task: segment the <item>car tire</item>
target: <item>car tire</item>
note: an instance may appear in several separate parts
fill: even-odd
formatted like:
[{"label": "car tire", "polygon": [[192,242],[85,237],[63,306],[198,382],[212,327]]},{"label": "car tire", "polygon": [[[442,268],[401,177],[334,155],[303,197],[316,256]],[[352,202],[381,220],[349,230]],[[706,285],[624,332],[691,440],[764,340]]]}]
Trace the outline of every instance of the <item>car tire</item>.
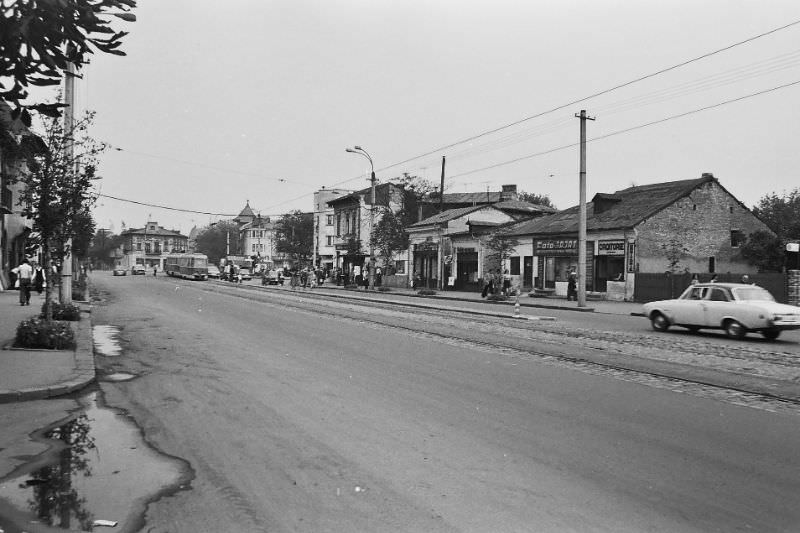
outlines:
[{"label": "car tire", "polygon": [[659,312],[656,312],[651,315],[651,324],[654,330],[663,332],[668,330],[670,326],[669,321],[665,315]]},{"label": "car tire", "polygon": [[737,321],[732,319],[730,319],[723,324],[723,328],[727,336],[734,339],[740,339],[744,337],[747,332],[747,328]]},{"label": "car tire", "polygon": [[766,329],[761,331],[762,336],[767,339],[770,340],[775,340],[780,336],[781,332],[781,330],[777,329]]}]

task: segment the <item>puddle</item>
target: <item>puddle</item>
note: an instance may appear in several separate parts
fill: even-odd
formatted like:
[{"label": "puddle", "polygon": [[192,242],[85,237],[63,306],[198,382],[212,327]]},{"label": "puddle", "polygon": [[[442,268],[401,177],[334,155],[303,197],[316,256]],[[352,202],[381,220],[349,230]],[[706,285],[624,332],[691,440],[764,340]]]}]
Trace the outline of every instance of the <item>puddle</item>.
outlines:
[{"label": "puddle", "polygon": [[184,471],[180,462],[157,453],[145,444],[137,427],[125,416],[97,405],[97,392],[82,399],[85,410],[66,423],[46,433],[46,437],[58,441],[63,448],[54,455],[52,463],[30,474],[0,483],[0,497],[28,517],[28,524],[37,523],[66,530],[103,531],[109,528],[95,524],[96,520],[118,522],[117,528],[129,530],[143,514],[145,503],[161,493],[177,489]]},{"label": "puddle", "polygon": [[99,355],[110,357],[121,355],[121,350],[118,343],[117,337],[119,333],[119,327],[108,325],[95,325],[93,328],[93,335],[95,352]]},{"label": "puddle", "polygon": [[117,372],[107,375],[101,377],[102,381],[121,382],[128,381],[133,379],[138,376],[124,372]]}]

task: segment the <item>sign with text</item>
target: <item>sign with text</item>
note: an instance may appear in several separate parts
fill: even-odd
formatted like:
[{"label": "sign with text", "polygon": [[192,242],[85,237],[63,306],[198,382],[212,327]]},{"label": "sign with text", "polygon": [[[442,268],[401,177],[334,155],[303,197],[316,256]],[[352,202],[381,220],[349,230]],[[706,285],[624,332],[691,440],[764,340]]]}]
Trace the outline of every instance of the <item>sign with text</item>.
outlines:
[{"label": "sign with text", "polygon": [[608,240],[606,241],[599,241],[597,255],[602,256],[625,256],[625,240]]},{"label": "sign with text", "polygon": [[534,253],[538,255],[554,256],[558,255],[577,256],[578,244],[578,239],[556,239],[554,240],[539,240],[535,241],[535,246]]}]

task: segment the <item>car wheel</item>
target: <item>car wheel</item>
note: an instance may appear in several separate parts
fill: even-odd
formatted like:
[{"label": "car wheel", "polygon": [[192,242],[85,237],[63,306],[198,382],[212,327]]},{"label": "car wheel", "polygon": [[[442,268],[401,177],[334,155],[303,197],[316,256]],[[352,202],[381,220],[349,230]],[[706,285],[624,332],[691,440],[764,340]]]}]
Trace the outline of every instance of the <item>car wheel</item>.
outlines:
[{"label": "car wheel", "polygon": [[761,334],[767,339],[770,340],[774,340],[778,338],[780,336],[781,330],[777,329],[765,329],[767,330],[762,330]]},{"label": "car wheel", "polygon": [[730,319],[726,321],[723,326],[726,334],[729,338],[739,339],[743,338],[747,334],[747,330],[742,324],[735,320]]},{"label": "car wheel", "polygon": [[670,325],[669,321],[666,316],[659,312],[655,312],[651,317],[651,324],[654,330],[659,331],[666,331],[669,329]]}]

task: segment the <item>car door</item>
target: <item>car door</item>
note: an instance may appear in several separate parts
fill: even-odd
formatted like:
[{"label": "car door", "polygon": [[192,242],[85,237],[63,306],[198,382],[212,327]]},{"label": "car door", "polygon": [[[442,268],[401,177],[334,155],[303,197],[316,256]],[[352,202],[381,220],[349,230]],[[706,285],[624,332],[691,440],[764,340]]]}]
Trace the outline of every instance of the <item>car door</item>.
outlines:
[{"label": "car door", "polygon": [[672,301],[672,310],[675,323],[683,325],[694,325],[701,326],[704,322],[704,308],[705,304],[704,300],[707,290],[705,287],[693,287],[679,299]]},{"label": "car door", "polygon": [[708,290],[703,301],[704,317],[704,325],[710,327],[720,327],[723,319],[723,317],[735,315],[735,305],[730,294],[727,289],[720,287],[713,287]]}]

